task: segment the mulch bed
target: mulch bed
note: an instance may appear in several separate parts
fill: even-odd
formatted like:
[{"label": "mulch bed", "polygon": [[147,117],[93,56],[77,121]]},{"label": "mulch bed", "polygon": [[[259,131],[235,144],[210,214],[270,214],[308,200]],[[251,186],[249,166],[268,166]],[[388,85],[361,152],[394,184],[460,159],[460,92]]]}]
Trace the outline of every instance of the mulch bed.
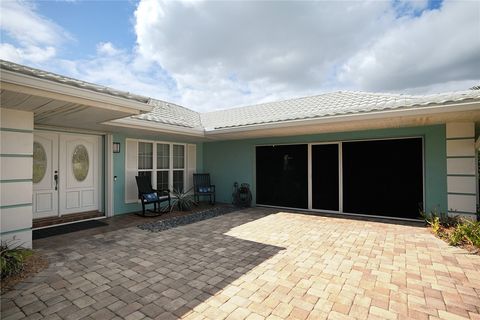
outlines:
[{"label": "mulch bed", "polygon": [[212,218],[232,212],[240,210],[240,208],[231,206],[221,206],[223,207],[218,207],[195,212],[190,214],[175,217],[168,219],[145,223],[137,226],[141,229],[153,232],[158,232],[174,228],[178,226],[185,225]]},{"label": "mulch bed", "polygon": [[7,277],[1,280],[1,293],[3,294],[13,289],[15,285],[22,281],[39,272],[47,268],[49,264],[46,258],[38,253],[34,252],[32,255],[27,257],[24,264],[24,269],[21,273]]}]

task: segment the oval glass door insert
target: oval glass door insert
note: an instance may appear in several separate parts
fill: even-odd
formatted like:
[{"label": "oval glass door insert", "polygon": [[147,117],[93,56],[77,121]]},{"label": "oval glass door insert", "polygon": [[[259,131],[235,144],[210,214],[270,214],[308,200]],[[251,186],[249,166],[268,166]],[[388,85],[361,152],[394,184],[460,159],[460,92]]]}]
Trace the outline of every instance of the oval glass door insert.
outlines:
[{"label": "oval glass door insert", "polygon": [[88,175],[89,169],[89,157],[87,149],[84,145],[77,145],[74,150],[72,158],[72,168],[75,179],[80,182],[84,181]]},{"label": "oval glass door insert", "polygon": [[44,148],[41,143],[38,142],[34,142],[33,147],[33,175],[32,180],[34,184],[41,182],[44,177],[46,173],[47,165],[47,156]]}]

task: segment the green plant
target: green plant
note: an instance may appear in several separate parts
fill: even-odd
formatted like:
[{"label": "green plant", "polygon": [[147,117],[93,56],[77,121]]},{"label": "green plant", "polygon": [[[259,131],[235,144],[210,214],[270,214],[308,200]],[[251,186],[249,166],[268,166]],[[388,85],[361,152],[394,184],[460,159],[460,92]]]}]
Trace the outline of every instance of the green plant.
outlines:
[{"label": "green plant", "polygon": [[1,280],[9,276],[18,274],[24,270],[24,265],[25,259],[33,253],[32,250],[21,248],[21,245],[14,245],[14,241],[9,242],[1,242],[0,247],[0,268]]},{"label": "green plant", "polygon": [[434,216],[430,222],[429,222],[433,232],[436,234],[438,234],[440,232],[441,228],[442,227],[440,218],[435,216],[435,218]]},{"label": "green plant", "polygon": [[480,248],[480,222],[476,222],[466,219],[462,219],[457,225],[449,237],[449,243],[453,245],[458,245],[464,243],[470,244]]},{"label": "green plant", "polygon": [[179,209],[177,210],[184,211],[188,211],[192,209],[192,208],[195,204],[195,202],[191,193],[192,188],[191,188],[185,192],[174,189],[173,188],[172,195],[172,204],[170,210],[171,212],[175,207]]},{"label": "green plant", "polygon": [[428,213],[421,211],[420,214],[421,216],[424,220],[426,224],[430,225],[430,226],[435,234],[438,234],[440,231],[442,226],[441,223],[441,218],[440,218],[435,210],[429,213]]},{"label": "green plant", "polygon": [[457,216],[449,216],[448,214],[444,213],[438,213],[435,209],[433,212],[427,213],[422,211],[420,212],[420,216],[424,219],[425,223],[431,226],[434,232],[437,233],[442,228],[446,228],[455,227],[459,222],[459,217]]}]

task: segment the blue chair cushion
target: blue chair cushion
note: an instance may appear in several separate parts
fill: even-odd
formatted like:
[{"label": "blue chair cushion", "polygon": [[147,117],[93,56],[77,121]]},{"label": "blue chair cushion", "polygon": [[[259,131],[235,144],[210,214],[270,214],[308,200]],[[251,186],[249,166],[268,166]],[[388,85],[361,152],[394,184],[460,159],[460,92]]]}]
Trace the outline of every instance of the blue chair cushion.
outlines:
[{"label": "blue chair cushion", "polygon": [[157,193],[151,193],[147,194],[143,194],[143,196],[145,200],[145,201],[150,202],[158,201],[159,200],[158,197]]}]

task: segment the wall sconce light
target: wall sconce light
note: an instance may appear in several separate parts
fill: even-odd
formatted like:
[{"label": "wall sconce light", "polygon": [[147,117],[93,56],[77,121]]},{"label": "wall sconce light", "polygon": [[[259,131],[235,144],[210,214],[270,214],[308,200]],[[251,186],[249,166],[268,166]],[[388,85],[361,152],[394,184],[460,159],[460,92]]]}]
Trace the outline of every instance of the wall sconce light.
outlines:
[{"label": "wall sconce light", "polygon": [[113,153],[120,153],[120,143],[118,142],[113,142]]}]

